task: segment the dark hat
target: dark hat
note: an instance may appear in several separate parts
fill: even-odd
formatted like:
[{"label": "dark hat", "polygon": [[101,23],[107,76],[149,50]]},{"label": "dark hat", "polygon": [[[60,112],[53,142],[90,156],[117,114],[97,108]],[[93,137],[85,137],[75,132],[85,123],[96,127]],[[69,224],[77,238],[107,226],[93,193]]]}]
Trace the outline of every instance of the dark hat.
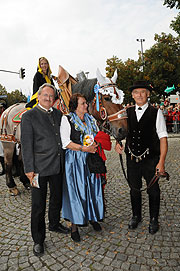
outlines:
[{"label": "dark hat", "polygon": [[144,88],[150,91],[154,90],[153,89],[153,87],[146,81],[139,80],[139,81],[134,82],[133,86],[130,87],[129,90],[132,91],[135,89],[140,88]]}]

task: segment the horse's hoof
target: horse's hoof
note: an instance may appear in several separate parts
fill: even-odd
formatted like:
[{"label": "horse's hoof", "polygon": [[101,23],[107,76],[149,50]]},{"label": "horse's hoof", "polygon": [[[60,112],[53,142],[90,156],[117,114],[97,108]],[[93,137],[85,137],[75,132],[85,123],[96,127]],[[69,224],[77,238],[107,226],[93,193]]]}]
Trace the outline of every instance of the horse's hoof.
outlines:
[{"label": "horse's hoof", "polygon": [[15,188],[11,188],[10,187],[9,192],[11,196],[16,196],[20,194],[20,191],[16,188],[18,187],[13,187]]}]

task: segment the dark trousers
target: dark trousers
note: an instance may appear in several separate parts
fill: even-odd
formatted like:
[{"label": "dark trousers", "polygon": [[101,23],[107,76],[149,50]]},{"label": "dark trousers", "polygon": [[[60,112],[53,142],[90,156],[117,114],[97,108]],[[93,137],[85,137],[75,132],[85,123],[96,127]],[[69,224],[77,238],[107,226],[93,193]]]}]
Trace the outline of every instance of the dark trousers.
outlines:
[{"label": "dark trousers", "polygon": [[48,214],[49,222],[49,226],[51,229],[55,229],[58,225],[60,220],[60,213],[62,205],[62,186],[63,176],[58,174],[59,175],[55,175],[46,177],[39,177],[39,180],[40,188],[33,188],[32,186],[32,198],[31,221],[31,229],[32,237],[34,242],[42,245],[45,239],[45,228],[46,230],[45,221],[46,200],[47,194],[47,183],[49,182],[50,195],[49,202],[49,209]]},{"label": "dark trousers", "polygon": [[[142,206],[141,192],[136,190],[137,189],[141,189],[142,187],[142,178],[143,176],[146,181],[147,186],[148,185],[155,174],[156,168],[156,166],[159,160],[158,156],[151,158],[146,158],[139,162],[136,162],[134,158],[132,161],[129,155],[127,155],[127,174],[130,186],[131,187],[130,192],[131,201],[133,216],[136,216],[141,217],[141,204]],[[155,218],[157,219],[159,214],[160,202],[160,191],[158,182],[156,182],[151,188],[147,190],[147,192],[149,196],[149,206],[150,218],[156,217]]]}]

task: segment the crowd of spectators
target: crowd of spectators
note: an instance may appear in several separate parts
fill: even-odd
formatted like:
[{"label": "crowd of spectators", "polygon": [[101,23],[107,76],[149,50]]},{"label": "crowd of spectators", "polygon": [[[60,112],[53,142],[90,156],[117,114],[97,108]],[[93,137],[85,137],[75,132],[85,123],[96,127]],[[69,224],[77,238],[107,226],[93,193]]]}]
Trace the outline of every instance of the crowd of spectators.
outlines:
[{"label": "crowd of spectators", "polygon": [[176,104],[173,104],[165,106],[166,105],[160,105],[160,108],[163,112],[165,119],[167,127],[168,134],[169,133],[179,133],[180,131],[180,103]]},{"label": "crowd of spectators", "polygon": [[[153,103],[152,105],[157,108],[160,108],[163,112],[163,113],[166,123],[168,133],[180,133],[180,103],[174,104],[170,104],[167,98],[164,102],[161,102],[161,104],[157,104]],[[125,106],[126,108],[133,105],[133,103],[129,104],[128,104]]]}]

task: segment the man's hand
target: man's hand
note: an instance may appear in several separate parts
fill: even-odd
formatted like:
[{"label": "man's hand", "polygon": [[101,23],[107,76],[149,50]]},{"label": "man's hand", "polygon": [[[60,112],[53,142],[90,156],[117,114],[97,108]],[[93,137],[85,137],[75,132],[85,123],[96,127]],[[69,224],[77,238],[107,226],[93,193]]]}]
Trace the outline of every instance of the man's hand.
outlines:
[{"label": "man's hand", "polygon": [[116,141],[115,150],[118,154],[122,154],[122,153],[124,149],[123,144],[122,146],[117,142]]},{"label": "man's hand", "polygon": [[25,173],[25,174],[30,181],[31,187],[32,185],[32,181],[35,175],[35,173],[33,172],[27,172],[29,173]]}]

